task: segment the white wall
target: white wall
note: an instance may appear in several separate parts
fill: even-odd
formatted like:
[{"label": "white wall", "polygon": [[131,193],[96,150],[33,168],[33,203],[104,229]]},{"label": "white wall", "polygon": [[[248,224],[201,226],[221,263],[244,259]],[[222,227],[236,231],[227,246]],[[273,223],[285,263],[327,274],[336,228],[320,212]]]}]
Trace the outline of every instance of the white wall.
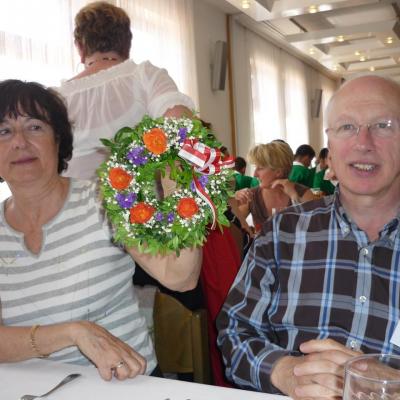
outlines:
[{"label": "white wall", "polygon": [[232,152],[231,127],[229,105],[229,96],[228,73],[224,91],[211,91],[211,70],[210,66],[213,58],[215,41],[219,40],[226,41],[226,15],[219,9],[202,0],[194,0],[194,29],[195,43],[196,63],[198,83],[199,107],[200,117],[204,120],[212,123],[213,129],[218,139]]}]

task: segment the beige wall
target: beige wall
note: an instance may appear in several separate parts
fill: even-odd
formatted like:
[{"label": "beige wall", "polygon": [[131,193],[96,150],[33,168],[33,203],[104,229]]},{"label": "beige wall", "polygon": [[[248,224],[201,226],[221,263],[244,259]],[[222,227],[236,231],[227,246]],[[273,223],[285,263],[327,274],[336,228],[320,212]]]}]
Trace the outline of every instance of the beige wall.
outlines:
[{"label": "beige wall", "polygon": [[213,129],[219,141],[221,141],[232,152],[231,129],[229,109],[228,82],[228,75],[227,77],[224,91],[211,91],[211,67],[214,51],[215,42],[219,40],[226,41],[226,16],[223,12],[204,1],[194,0],[194,27],[195,43],[196,63],[198,83],[199,107],[200,117],[213,125]]}]

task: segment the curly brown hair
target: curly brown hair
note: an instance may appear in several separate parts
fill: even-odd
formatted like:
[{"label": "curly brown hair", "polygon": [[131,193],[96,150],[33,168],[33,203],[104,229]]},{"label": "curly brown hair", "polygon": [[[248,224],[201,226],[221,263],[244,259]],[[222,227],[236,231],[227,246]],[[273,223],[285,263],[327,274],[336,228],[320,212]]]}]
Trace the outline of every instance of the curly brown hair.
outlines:
[{"label": "curly brown hair", "polygon": [[114,51],[124,58],[129,58],[132,36],[130,28],[130,18],[124,10],[109,3],[102,1],[98,1],[89,4],[81,9],[75,17],[75,24],[74,37],[76,42],[84,52],[87,57],[96,52],[103,52]]}]

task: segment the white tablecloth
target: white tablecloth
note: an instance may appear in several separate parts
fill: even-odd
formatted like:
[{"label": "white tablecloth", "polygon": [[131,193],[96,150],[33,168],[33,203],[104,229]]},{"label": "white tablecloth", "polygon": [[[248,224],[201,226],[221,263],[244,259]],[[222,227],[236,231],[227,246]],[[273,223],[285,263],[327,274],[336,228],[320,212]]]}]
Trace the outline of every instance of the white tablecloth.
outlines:
[{"label": "white tablecloth", "polygon": [[49,396],[47,400],[287,400],[287,397],[253,392],[185,382],[168,379],[141,376],[121,382],[114,379],[109,382],[103,381],[98,374],[96,369],[92,367],[82,367],[43,360],[31,360],[23,362],[8,364],[0,364],[0,400],[17,400],[24,394],[41,394],[47,391],[69,374],[75,372],[81,373],[82,376],[64,386]]}]

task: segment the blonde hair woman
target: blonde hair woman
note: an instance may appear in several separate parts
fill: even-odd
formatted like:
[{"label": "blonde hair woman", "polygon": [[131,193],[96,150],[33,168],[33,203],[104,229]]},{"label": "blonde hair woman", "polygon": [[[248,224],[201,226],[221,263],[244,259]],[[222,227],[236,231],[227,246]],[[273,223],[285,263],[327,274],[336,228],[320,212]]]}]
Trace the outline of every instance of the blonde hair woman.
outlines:
[{"label": "blonde hair woman", "polygon": [[256,231],[260,230],[261,226],[273,213],[293,204],[314,199],[312,192],[305,186],[290,182],[287,179],[292,166],[294,156],[290,146],[286,143],[278,141],[274,141],[267,144],[261,144],[256,146],[251,149],[248,155],[249,162],[255,165],[255,169],[254,176],[258,178],[260,182],[259,187],[237,191],[235,197],[237,204],[237,210],[240,214],[240,219],[243,220],[251,213]]}]

